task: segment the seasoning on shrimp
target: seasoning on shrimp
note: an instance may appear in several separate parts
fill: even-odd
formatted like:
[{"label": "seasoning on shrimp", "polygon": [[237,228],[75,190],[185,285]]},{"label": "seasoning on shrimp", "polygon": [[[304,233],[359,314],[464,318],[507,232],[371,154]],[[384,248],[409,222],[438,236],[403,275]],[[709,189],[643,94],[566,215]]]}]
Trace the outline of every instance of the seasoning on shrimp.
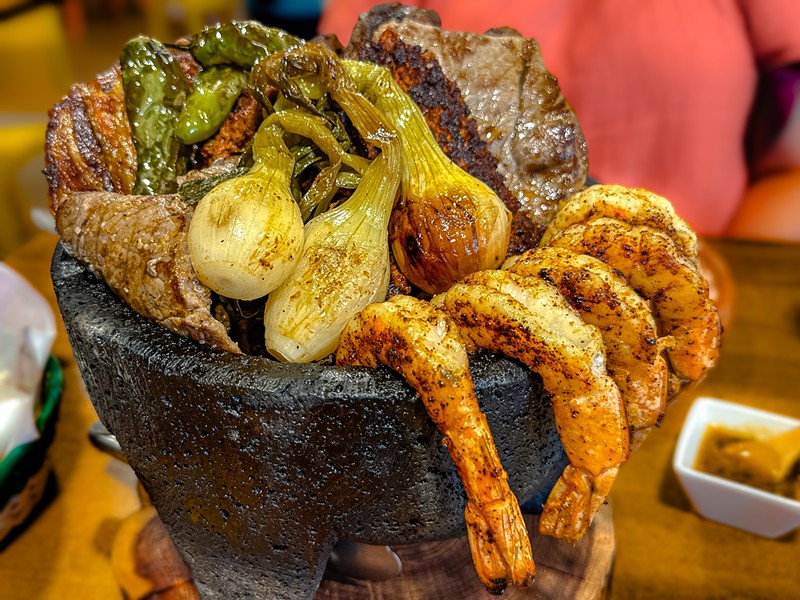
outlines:
[{"label": "seasoning on shrimp", "polygon": [[600,218],[586,223],[571,225],[552,239],[549,245],[570,249],[596,257],[623,273],[631,287],[643,296],[653,302],[655,315],[664,336],[672,335],[676,342],[667,352],[671,367],[678,376],[690,381],[697,381],[715,364],[718,357],[721,326],[717,310],[709,296],[708,282],[696,266],[682,254],[668,235],[651,227],[630,225],[622,221],[606,218]]},{"label": "seasoning on shrimp", "polygon": [[546,247],[528,251],[522,255],[509,259],[503,268],[525,277],[538,277],[554,285],[586,323],[597,326],[605,344],[608,372],[621,391],[630,428],[632,445],[638,447],[653,426],[657,426],[663,417],[667,398],[668,366],[662,355],[664,348],[670,344],[672,338],[660,338],[648,303],[631,288],[620,274],[598,259],[564,249]]},{"label": "seasoning on shrimp", "polygon": [[620,465],[628,459],[629,435],[626,414],[619,389],[606,372],[603,340],[597,328],[586,324],[555,288],[538,278],[525,278],[506,271],[480,271],[469,276],[431,301],[453,317],[474,345],[515,358],[542,376],[545,389],[550,393],[558,433],[570,462],[555,485],[546,502],[539,523],[539,531],[573,542],[578,541],[607,497]]},{"label": "seasoning on shrimp", "polygon": [[342,335],[336,356],[338,365],[360,365],[374,367],[383,364],[401,374],[420,396],[431,418],[442,433],[467,495],[465,518],[472,556],[478,576],[490,592],[500,594],[510,583],[526,588],[534,579],[534,566],[530,542],[517,499],[510,488],[485,416],[479,407],[470,373],[466,346],[454,321],[428,303],[410,296],[398,295],[385,302],[369,305],[349,323]]}]

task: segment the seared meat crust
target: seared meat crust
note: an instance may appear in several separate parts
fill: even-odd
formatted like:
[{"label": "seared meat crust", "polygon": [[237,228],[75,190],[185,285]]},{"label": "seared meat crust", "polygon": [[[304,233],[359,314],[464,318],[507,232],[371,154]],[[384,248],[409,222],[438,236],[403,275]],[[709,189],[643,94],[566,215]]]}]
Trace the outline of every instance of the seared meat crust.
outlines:
[{"label": "seared meat crust", "polygon": [[[101,191],[131,194],[136,176],[137,158],[126,111],[120,66],[116,65],[87,83],[78,83],[72,86],[68,95],[50,109],[45,150],[46,167],[44,171],[49,184],[50,209],[54,216],[65,194],[70,192]],[[188,80],[193,81],[200,67],[188,52],[177,50],[172,51]]]},{"label": "seared meat crust", "polygon": [[55,215],[65,195],[71,192],[104,191],[131,194],[136,175],[136,154],[126,113],[120,70],[118,66],[100,74],[94,81],[72,85],[69,95],[51,109],[46,139],[46,163],[45,174],[49,183],[50,210]]},{"label": "seared meat crust", "polygon": [[[514,235],[509,255],[535,246],[560,200],[583,188],[588,168],[585,141],[575,115],[562,95],[555,77],[544,68],[537,43],[507,28],[490,31],[485,35],[441,30],[438,15],[432,11],[391,4],[384,4],[361,16],[354,29],[345,54],[351,58],[372,61],[390,68],[396,79],[419,104],[434,108],[423,110],[439,140],[455,139],[465,135],[469,146],[482,142],[470,151],[479,158],[488,148],[510,197],[486,178],[483,158],[472,165],[455,151],[451,156],[459,164],[464,160],[468,171],[491,186],[515,214]],[[466,106],[470,118],[465,118],[451,105]],[[460,101],[453,101],[453,89],[460,91]]]},{"label": "seared meat crust", "polygon": [[199,151],[200,159],[198,167],[204,167],[212,165],[215,161],[241,154],[247,149],[262,120],[262,109],[260,104],[250,93],[244,92],[238,99],[233,109],[223,122],[218,132],[200,146]]},{"label": "seared meat crust", "polygon": [[392,30],[385,30],[375,46],[367,46],[360,52],[359,59],[380,64],[390,69],[396,81],[420,108],[438,144],[454,163],[489,186],[503,201],[514,216],[508,255],[519,254],[530,246],[525,241],[538,233],[525,213],[520,211],[520,203],[505,185],[504,179],[498,170],[498,161],[489,151],[488,147],[478,132],[477,124],[457,86],[446,78],[435,56],[430,52],[423,52],[419,46],[407,44]]},{"label": "seared meat crust", "polygon": [[376,45],[365,47],[360,54],[361,60],[379,63],[391,70],[395,79],[421,109],[438,144],[455,163],[486,183],[499,195],[507,197],[514,206],[509,207],[512,211],[519,206],[510,195],[497,171],[497,161],[489,152],[487,146],[478,134],[476,123],[464,101],[460,91],[453,82],[446,79],[441,67],[432,53],[423,51],[419,46],[407,44],[392,30],[385,30]]},{"label": "seared meat crust", "polygon": [[103,192],[65,193],[56,215],[56,224],[65,249],[106,282],[112,290],[137,312],[174,332],[221,349],[239,354],[238,345],[231,340],[222,324],[211,316],[211,292],[197,280],[188,255],[186,236],[193,208],[185,204],[178,195],[154,196],[137,196]]},{"label": "seared meat crust", "polygon": [[[135,311],[174,332],[221,349],[240,353],[224,326],[211,315],[211,291],[198,281],[190,262],[186,245],[186,233],[193,209],[177,196],[131,196],[138,166],[126,110],[120,68],[115,66],[88,83],[76,83],[65,98],[51,109],[45,148],[46,172],[50,190],[50,206],[65,249],[88,267]],[[199,68],[188,53],[176,51],[176,57],[188,78],[192,81]]]}]

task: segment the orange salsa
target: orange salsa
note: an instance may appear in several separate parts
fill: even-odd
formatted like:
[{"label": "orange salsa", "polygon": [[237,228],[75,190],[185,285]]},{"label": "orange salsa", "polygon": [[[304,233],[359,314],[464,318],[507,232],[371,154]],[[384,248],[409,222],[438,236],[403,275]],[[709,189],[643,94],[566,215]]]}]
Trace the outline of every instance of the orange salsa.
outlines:
[{"label": "orange salsa", "polygon": [[775,494],[800,501],[800,463],[794,465],[787,477],[776,483],[765,479],[745,468],[722,451],[727,445],[737,442],[756,439],[762,437],[754,432],[742,429],[734,429],[720,425],[712,424],[706,428],[694,466],[697,470],[747,485]]}]

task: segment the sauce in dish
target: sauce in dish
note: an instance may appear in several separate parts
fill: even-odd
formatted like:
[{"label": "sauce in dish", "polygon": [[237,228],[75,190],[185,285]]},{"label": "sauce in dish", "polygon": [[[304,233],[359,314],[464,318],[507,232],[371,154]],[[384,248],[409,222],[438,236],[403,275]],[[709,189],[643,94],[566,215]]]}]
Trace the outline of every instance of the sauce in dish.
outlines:
[{"label": "sauce in dish", "polygon": [[736,429],[716,424],[712,424],[707,427],[694,465],[697,470],[760,489],[775,494],[796,500],[800,500],[800,462],[796,462],[785,477],[776,482],[745,466],[724,450],[734,443],[758,439],[763,439],[770,436],[769,432],[765,435],[754,430]]}]

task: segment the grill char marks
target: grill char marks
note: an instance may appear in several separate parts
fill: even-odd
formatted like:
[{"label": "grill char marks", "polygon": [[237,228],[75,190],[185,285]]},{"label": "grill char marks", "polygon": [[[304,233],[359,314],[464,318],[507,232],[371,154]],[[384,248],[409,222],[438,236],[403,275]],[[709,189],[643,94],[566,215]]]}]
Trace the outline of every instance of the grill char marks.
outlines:
[{"label": "grill char marks", "polygon": [[443,31],[436,12],[386,3],[361,16],[354,29],[345,55],[350,58],[371,61],[389,68],[398,82],[420,106],[439,143],[454,162],[491,187],[514,214],[509,254],[516,254],[536,245],[560,200],[582,188],[587,174],[586,145],[576,117],[560,92],[555,78],[544,68],[537,43],[508,28],[491,30],[484,35]]},{"label": "grill char marks", "polygon": [[360,50],[359,59],[383,65],[391,70],[395,79],[420,108],[439,145],[455,163],[491,187],[509,206],[509,210],[516,211],[520,205],[510,194],[497,170],[498,164],[479,135],[476,124],[457,86],[446,78],[434,55],[423,51],[421,47],[405,43],[394,31],[386,29],[375,44],[367,45]]},{"label": "grill char marks", "polygon": [[260,104],[252,95],[245,91],[238,99],[233,109],[223,122],[218,131],[201,145],[198,150],[199,158],[198,167],[209,167],[217,161],[235,157],[245,152],[254,136],[262,120],[262,108]]},{"label": "grill char marks", "polygon": [[[55,214],[68,192],[100,191],[131,194],[136,177],[136,154],[126,109],[120,68],[117,64],[87,83],[76,83],[62,100],[50,109],[45,151],[46,161],[45,174],[49,184],[50,211]],[[193,81],[200,67],[188,52],[173,49],[173,54],[188,80]]]},{"label": "grill char marks", "polygon": [[454,163],[489,186],[503,201],[513,214],[512,232],[508,255],[520,254],[531,245],[527,241],[538,232],[526,214],[520,211],[520,203],[507,188],[499,171],[497,159],[490,153],[487,145],[479,135],[476,122],[456,85],[445,77],[441,67],[432,53],[423,51],[421,47],[405,43],[394,31],[386,29],[375,44],[367,44],[359,49],[358,59],[373,62],[389,68],[398,83],[420,108],[438,144]]},{"label": "grill char marks", "polygon": [[47,156],[45,172],[49,183],[51,210],[54,214],[66,193],[77,191],[114,191],[125,194],[130,193],[136,176],[136,158],[124,105],[124,99],[119,68],[115,67],[100,75],[94,80],[85,84],[80,83],[73,86],[69,95],[51,109],[47,135],[46,152]]},{"label": "grill char marks", "polygon": [[68,253],[86,265],[134,310],[169,330],[223,350],[240,353],[238,346],[229,336],[222,324],[211,316],[211,293],[196,277],[186,247],[186,235],[193,210],[176,195],[158,195],[140,196],[101,191],[65,194],[56,214],[56,224],[63,244]]}]

